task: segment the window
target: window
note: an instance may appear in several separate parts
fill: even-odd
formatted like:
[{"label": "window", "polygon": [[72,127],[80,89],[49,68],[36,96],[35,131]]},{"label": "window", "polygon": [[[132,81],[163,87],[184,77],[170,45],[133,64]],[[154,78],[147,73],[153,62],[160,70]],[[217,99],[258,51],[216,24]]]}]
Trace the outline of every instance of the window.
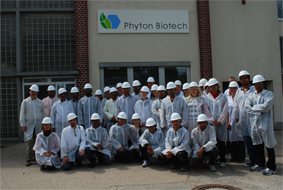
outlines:
[{"label": "window", "polygon": [[279,19],[283,19],[283,9],[282,11],[283,7],[283,3],[282,2],[283,0],[277,0],[278,10],[278,17]]},{"label": "window", "polygon": [[147,86],[147,81],[148,77],[153,77],[155,81],[156,84],[159,84],[159,74],[158,67],[135,67],[133,68],[134,72],[134,80],[139,80],[139,82],[140,82],[142,86]]},{"label": "window", "polygon": [[124,83],[123,82],[127,81],[127,68],[125,67],[110,67],[108,68],[104,68],[104,86],[115,87],[118,82]]},{"label": "window", "polygon": [[165,82],[166,84],[171,81],[174,82],[176,81],[174,80],[180,80],[183,85],[184,83],[188,82],[187,77],[187,68],[185,67],[165,67]]}]

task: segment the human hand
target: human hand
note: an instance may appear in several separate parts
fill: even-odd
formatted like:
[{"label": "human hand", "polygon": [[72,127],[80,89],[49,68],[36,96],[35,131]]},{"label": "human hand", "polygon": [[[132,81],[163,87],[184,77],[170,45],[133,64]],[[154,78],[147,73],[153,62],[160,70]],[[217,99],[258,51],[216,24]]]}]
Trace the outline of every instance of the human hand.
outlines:
[{"label": "human hand", "polygon": [[63,165],[65,165],[67,161],[69,161],[68,157],[66,155],[63,159]]},{"label": "human hand", "polygon": [[26,126],[22,126],[22,131],[25,132],[27,131],[27,127]]},{"label": "human hand", "polygon": [[83,149],[82,151],[80,148],[79,152],[80,156],[84,156],[85,153]]}]

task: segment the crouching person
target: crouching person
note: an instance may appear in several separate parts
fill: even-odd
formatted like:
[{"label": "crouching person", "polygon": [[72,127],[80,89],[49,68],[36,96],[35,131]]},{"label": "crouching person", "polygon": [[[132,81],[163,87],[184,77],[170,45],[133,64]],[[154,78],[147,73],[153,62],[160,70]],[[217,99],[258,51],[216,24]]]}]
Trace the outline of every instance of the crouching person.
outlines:
[{"label": "crouching person", "polygon": [[67,117],[68,121],[70,125],[69,126],[64,128],[61,135],[61,156],[63,164],[62,168],[65,170],[70,170],[76,161],[76,166],[81,166],[81,162],[86,158],[85,149],[86,145],[85,132],[83,127],[78,125],[77,124],[77,117],[74,113],[70,113]]},{"label": "crouching person", "polygon": [[191,138],[192,140],[192,146],[193,152],[192,161],[196,164],[200,166],[201,166],[203,159],[206,155],[210,157],[209,163],[209,167],[211,171],[215,172],[216,170],[215,165],[217,154],[217,148],[215,147],[217,143],[216,138],[215,130],[213,126],[209,125],[208,124],[208,119],[206,115],[204,114],[200,114],[197,119],[197,121],[198,127],[192,130]]},{"label": "crouching person", "polygon": [[162,153],[162,158],[171,164],[170,168],[171,167],[172,169],[176,168],[180,166],[182,171],[188,170],[188,166],[189,162],[188,159],[191,153],[190,142],[190,138],[189,131],[181,125],[181,118],[179,114],[174,112],[171,116],[170,120],[173,127],[168,130],[165,141],[165,148],[166,148]]},{"label": "crouching person", "polygon": [[105,163],[109,163],[111,158],[111,151],[105,148],[108,142],[109,137],[107,132],[106,129],[100,126],[100,117],[97,113],[93,113],[95,114],[92,114],[91,119],[92,126],[86,130],[86,141],[87,143],[85,151],[91,164],[90,165],[91,168],[95,167],[96,163],[96,162]]},{"label": "crouching person", "polygon": [[61,165],[60,160],[57,154],[59,152],[60,146],[60,142],[59,138],[56,133],[52,132],[51,126],[52,122],[51,118],[47,117],[45,117],[42,122],[42,132],[38,134],[36,140],[35,145],[33,148],[36,154],[36,160],[39,165],[41,170],[45,170],[46,169],[50,170],[54,170],[55,168],[60,169]]},{"label": "crouching person", "polygon": [[148,118],[146,122],[146,126],[147,128],[142,135],[139,140],[140,144],[139,146],[141,151],[142,157],[143,162],[142,167],[146,167],[148,166],[150,162],[149,161],[153,162],[157,162],[162,160],[161,157],[161,153],[165,148],[165,138],[162,131],[158,130],[157,127],[155,120],[152,118]]}]

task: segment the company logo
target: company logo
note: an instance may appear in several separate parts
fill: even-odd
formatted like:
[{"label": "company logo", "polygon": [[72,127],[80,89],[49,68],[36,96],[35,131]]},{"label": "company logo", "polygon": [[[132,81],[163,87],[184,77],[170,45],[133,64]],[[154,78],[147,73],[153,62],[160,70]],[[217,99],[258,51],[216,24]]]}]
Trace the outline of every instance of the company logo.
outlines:
[{"label": "company logo", "polygon": [[107,19],[106,17],[103,12],[102,12],[100,16],[100,22],[103,28],[108,29],[117,29],[121,21],[120,20],[117,15],[108,15]]}]

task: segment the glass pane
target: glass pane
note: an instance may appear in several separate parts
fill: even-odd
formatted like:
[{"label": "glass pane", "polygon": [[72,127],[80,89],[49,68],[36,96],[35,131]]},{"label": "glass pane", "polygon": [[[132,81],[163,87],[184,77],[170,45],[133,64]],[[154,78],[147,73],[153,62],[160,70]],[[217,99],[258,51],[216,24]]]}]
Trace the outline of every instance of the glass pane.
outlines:
[{"label": "glass pane", "polygon": [[75,78],[52,78],[51,81],[54,82],[61,82],[66,81],[64,82],[71,81],[75,81]]},{"label": "glass pane", "polygon": [[[49,85],[48,83],[48,85],[46,84],[42,85],[38,85],[39,87],[39,91],[37,97],[42,100],[43,99],[48,96],[47,89]],[[29,97],[29,89],[31,85],[25,85],[24,88],[24,99],[28,97]]]},{"label": "glass pane", "polygon": [[134,80],[139,80],[142,86],[147,86],[147,81],[148,77],[153,77],[155,81],[155,84],[159,84],[159,76],[158,67],[135,67],[133,68],[134,72]]},{"label": "glass pane", "polygon": [[113,67],[109,68],[104,68],[104,86],[115,87],[118,82],[124,83],[123,82],[127,81],[127,68],[125,67]]},{"label": "glass pane", "polygon": [[165,84],[166,84],[171,81],[174,82],[177,80],[180,80],[182,84],[186,83],[187,81],[187,67],[165,67]]},{"label": "glass pane", "polygon": [[43,82],[47,82],[48,79],[46,78],[39,78],[37,79],[24,79],[24,82],[27,83],[32,83]]},{"label": "glass pane", "polygon": [[68,93],[66,94],[68,94],[67,99],[70,100],[72,99],[71,94],[70,95],[71,88],[75,86],[75,84],[66,84],[66,89]]}]

